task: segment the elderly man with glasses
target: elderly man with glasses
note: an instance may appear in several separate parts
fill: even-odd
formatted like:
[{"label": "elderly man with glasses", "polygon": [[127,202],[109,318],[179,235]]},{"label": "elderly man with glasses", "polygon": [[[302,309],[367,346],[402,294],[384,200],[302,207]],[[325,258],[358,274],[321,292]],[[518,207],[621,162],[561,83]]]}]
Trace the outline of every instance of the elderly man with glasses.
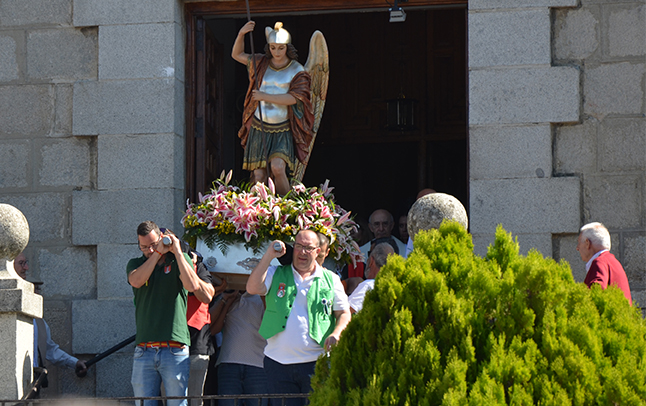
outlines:
[{"label": "elderly man with glasses", "polygon": [[[131,381],[135,397],[151,397],[160,396],[160,384],[163,382],[167,396],[186,397],[187,393],[190,364],[189,357],[190,337],[187,322],[187,292],[196,292],[202,288],[199,278],[194,270],[191,258],[182,251],[179,238],[169,233],[164,236],[157,225],[150,220],[140,224],[137,229],[138,245],[143,255],[128,262],[127,267],[128,282],[133,288],[135,305],[136,333],[136,340]],[[168,406],[187,406],[186,399],[167,400]],[[158,401],[144,401],[146,405],[156,405]]]},{"label": "elderly man with glasses", "polygon": [[[310,378],[314,373],[316,361],[320,355],[331,349],[337,342],[351,318],[348,299],[338,275],[320,266],[316,260],[321,250],[320,243],[317,233],[311,230],[301,230],[295,238],[292,265],[270,266],[272,260],[286,254],[286,246],[280,241],[273,242],[249,277],[247,284],[247,293],[265,296],[266,308],[259,332],[268,341],[265,350],[264,366],[270,393],[278,394],[293,393],[309,393],[311,389]],[[302,398],[284,399],[287,406],[306,404]]]}]

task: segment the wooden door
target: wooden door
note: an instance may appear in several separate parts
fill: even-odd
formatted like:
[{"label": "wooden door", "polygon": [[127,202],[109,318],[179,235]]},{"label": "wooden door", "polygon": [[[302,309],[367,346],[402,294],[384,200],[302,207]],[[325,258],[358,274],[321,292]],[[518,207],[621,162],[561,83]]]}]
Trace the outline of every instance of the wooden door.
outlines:
[{"label": "wooden door", "polygon": [[[466,0],[410,0],[403,5],[408,15],[406,23],[388,23],[387,6],[377,0],[337,0],[268,2],[264,0],[249,0],[257,27],[272,26],[278,19],[292,30],[294,43],[303,61],[307,60],[309,35],[315,28],[324,32],[330,51],[330,85],[324,116],[304,181],[310,187],[330,179],[339,203],[345,208],[366,217],[376,208],[385,208],[395,213],[406,211],[408,203],[425,186],[456,196],[468,207],[466,72]],[[198,86],[188,82],[200,64],[192,50],[196,41],[197,22],[204,17],[228,53],[220,57],[227,90],[222,109],[225,135],[220,143],[224,151],[224,169],[234,169],[234,178],[243,181],[247,174],[240,170],[242,149],[235,134],[241,122],[240,109],[248,83],[246,71],[229,57],[228,52],[238,30],[245,22],[245,3],[236,1],[202,1],[185,3],[187,30],[186,70],[187,74],[187,128],[194,127],[191,103],[198,103],[192,93]],[[418,127],[415,131],[395,132],[386,130],[386,100],[397,97],[402,90],[407,98],[418,100]],[[255,35],[256,51],[264,46],[264,35]],[[187,181],[187,196],[194,200],[199,189],[191,191]],[[194,154],[187,149],[187,161]]]},{"label": "wooden door", "polygon": [[216,39],[202,18],[196,18],[195,27],[194,55],[196,64],[193,94],[195,98],[193,103],[194,109],[192,113],[193,121],[192,125],[187,127],[187,193],[190,200],[195,201],[199,192],[204,194],[209,192],[213,181],[218,177],[223,168],[222,160],[223,144],[222,136],[223,96],[222,86],[223,80],[222,69],[223,47]]}]

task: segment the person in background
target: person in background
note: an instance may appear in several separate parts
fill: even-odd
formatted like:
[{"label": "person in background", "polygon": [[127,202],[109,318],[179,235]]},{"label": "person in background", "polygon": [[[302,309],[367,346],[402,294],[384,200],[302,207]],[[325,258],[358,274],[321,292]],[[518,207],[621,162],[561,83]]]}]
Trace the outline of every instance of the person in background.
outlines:
[{"label": "person in background", "polygon": [[403,214],[399,216],[398,223],[398,228],[399,240],[405,243],[407,243],[409,238],[407,227],[407,214]]},{"label": "person in background", "polygon": [[27,277],[27,273],[29,269],[29,266],[28,261],[26,257],[22,251],[14,260],[14,269],[18,275],[19,276],[26,281]]},{"label": "person in background", "polygon": [[[87,368],[84,361],[80,360],[64,351],[52,340],[50,328],[44,319],[40,318],[33,319],[34,335],[34,352],[33,367],[35,368],[34,375],[35,380],[40,374],[40,369],[46,366],[45,361],[53,364],[59,367],[64,367],[75,370],[79,376],[84,377],[87,372]],[[14,260],[13,266],[17,274],[23,279],[27,280],[28,262],[22,251]],[[41,382],[40,387],[36,388],[36,397],[39,397],[41,388],[47,388],[48,384],[47,375]],[[33,282],[35,293],[40,294],[40,287],[43,282]]]},{"label": "person in background", "polygon": [[[244,291],[226,290],[213,307],[212,312],[213,321],[211,330],[213,334],[222,332],[222,343],[217,361],[218,389],[218,395],[261,394],[268,394],[267,379],[263,366],[264,352],[266,341],[259,333],[264,307],[262,299],[259,295],[251,295]],[[241,399],[236,406],[259,406],[258,399]],[[234,399],[219,399],[219,406],[234,406],[236,403]],[[261,399],[260,406],[267,406],[267,399]]]},{"label": "person in background", "polygon": [[392,236],[392,232],[394,225],[394,220],[392,214],[386,210],[382,209],[378,209],[372,213],[369,219],[369,227],[374,235],[374,239],[360,247],[361,251],[365,258],[368,258],[368,254],[372,246],[381,242],[388,242],[395,247],[395,252],[405,258],[407,257],[406,246],[405,244]]},{"label": "person in background", "polygon": [[[209,363],[210,356],[214,354],[214,350],[210,336],[210,329],[211,319],[209,309],[209,305],[214,296],[215,292],[210,273],[202,262],[202,257],[186,244],[182,244],[183,251],[187,251],[193,263],[195,271],[198,277],[199,289],[189,293],[187,299],[187,321],[191,342],[189,348],[190,369],[188,385],[188,396],[194,398],[190,401],[191,406],[202,406],[202,400],[195,398],[203,396],[203,390]],[[162,233],[172,233],[172,231],[162,229]]]},{"label": "person in background", "polygon": [[330,251],[329,244],[330,246],[330,238],[323,234],[317,231],[317,235],[319,240],[319,245],[320,251],[316,259],[317,263],[322,266]]},{"label": "person in background", "polygon": [[[210,329],[210,340],[214,350],[214,354],[210,356],[203,392],[203,396],[212,395],[219,395],[217,371],[216,363],[219,356],[222,340],[222,333],[214,331],[216,325],[217,315],[215,312],[225,291],[229,290],[227,280],[212,273],[215,290],[214,298],[209,305],[209,311],[211,320]],[[207,406],[218,406],[218,399],[210,399]]]},{"label": "person in background", "polygon": [[382,267],[386,264],[388,255],[394,254],[394,250],[390,244],[386,243],[380,243],[372,248],[368,261],[366,272],[366,280],[359,284],[349,297],[350,310],[352,314],[359,312],[362,308],[366,293],[374,288],[374,285],[376,276]]},{"label": "person in background", "polygon": [[[353,290],[360,281],[356,283],[352,282],[347,282],[351,285],[346,284],[346,281],[351,278],[360,278],[362,281],[365,269],[365,262],[361,261],[357,261],[355,264],[351,263],[344,265],[341,274],[341,278],[346,288],[346,294],[351,286]],[[355,218],[356,228],[351,234],[351,236],[360,247],[365,244],[370,242],[373,236],[369,228],[368,222],[364,219],[360,217]],[[364,258],[365,261],[368,258]]]},{"label": "person in background", "polygon": [[609,251],[611,247],[611,240],[610,235],[606,227],[602,223],[594,222],[585,225],[581,227],[576,249],[579,251],[581,258],[586,264],[586,269],[587,273],[584,282],[590,288],[595,282],[605,289],[610,285],[614,285],[623,291],[624,295],[632,306],[632,300],[630,288],[626,274],[622,266],[613,254]]}]

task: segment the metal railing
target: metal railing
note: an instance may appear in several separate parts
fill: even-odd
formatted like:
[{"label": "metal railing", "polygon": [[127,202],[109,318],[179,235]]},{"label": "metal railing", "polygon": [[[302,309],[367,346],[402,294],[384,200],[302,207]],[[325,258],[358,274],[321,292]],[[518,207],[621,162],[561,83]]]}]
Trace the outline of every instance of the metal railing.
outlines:
[{"label": "metal railing", "polygon": [[47,378],[48,371],[45,367],[41,367],[34,368],[34,372],[38,374],[30,385],[30,390],[25,393],[22,399],[23,400],[34,398],[38,393],[39,389],[43,383]]},{"label": "metal railing", "polygon": [[0,406],[107,406],[132,406],[143,403],[140,401],[149,400],[163,401],[171,399],[188,399],[190,404],[190,399],[203,399],[203,406],[216,406],[219,400],[234,400],[234,405],[239,406],[243,405],[242,400],[252,400],[251,404],[261,406],[264,399],[273,399],[272,406],[284,406],[287,399],[306,399],[310,396],[307,394],[255,394],[253,395],[209,395],[198,397],[126,397],[104,398],[66,398],[46,399],[0,400]]},{"label": "metal railing", "polygon": [[[141,404],[146,400],[156,400],[164,404],[167,399],[185,399],[189,400],[196,399],[203,399],[203,406],[217,406],[219,400],[233,400],[235,406],[242,406],[245,399],[247,405],[255,405],[262,406],[264,399],[272,399],[272,406],[285,406],[286,399],[308,399],[310,394],[273,394],[233,395],[206,395],[199,397],[171,397],[167,396],[153,397],[124,397],[102,398],[78,398],[70,397],[48,398],[35,398],[38,394],[41,384],[47,377],[47,369],[38,367],[33,370],[38,374],[21,400],[0,400],[0,406],[37,406],[41,405],[54,406],[107,406],[136,405]],[[85,363],[88,368],[99,361],[135,341],[135,334],[107,350],[99,354]],[[81,376],[77,370],[77,376],[83,377]]]}]

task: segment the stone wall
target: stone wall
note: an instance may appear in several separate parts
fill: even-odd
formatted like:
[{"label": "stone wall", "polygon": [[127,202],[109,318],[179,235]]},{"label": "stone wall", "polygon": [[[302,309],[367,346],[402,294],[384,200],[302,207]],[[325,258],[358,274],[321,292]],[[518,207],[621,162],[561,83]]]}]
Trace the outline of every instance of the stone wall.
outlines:
[{"label": "stone wall", "polygon": [[[149,219],[178,230],[184,198],[184,32],[181,1],[177,0],[2,0],[0,4],[0,112],[0,201],[14,205],[25,214],[31,229],[31,238],[26,250],[31,276],[43,280],[44,316],[51,327],[53,338],[63,349],[82,358],[89,358],[135,333],[131,290],[127,284],[125,270],[127,259],[138,255],[135,232],[137,223]],[[131,348],[91,367],[87,379],[78,379],[72,371],[53,368],[45,397],[71,394],[77,396],[127,396],[132,394],[130,383]]]},{"label": "stone wall", "polygon": [[[555,65],[578,67],[582,73],[581,117],[578,123],[555,126],[554,141],[554,171],[560,176],[578,176],[581,180],[582,190],[580,202],[582,224],[599,220],[609,228],[612,238],[612,251],[622,263],[627,272],[634,299],[643,306],[646,302],[646,79],[646,1],[582,0],[580,7],[569,9],[555,9],[553,13],[553,59]],[[576,245],[576,235],[555,236],[556,255],[577,260],[573,252]],[[586,271],[578,259],[574,277],[582,281]]]},{"label": "stone wall", "polygon": [[470,219],[476,250],[484,254],[498,223],[517,235],[523,253],[535,247],[545,255],[570,261],[575,279],[583,281],[585,268],[576,250],[578,228],[587,222],[600,221],[608,227],[613,238],[613,251],[626,268],[635,301],[646,304],[646,72],[646,1],[588,0],[474,0],[469,3],[470,158]]}]

